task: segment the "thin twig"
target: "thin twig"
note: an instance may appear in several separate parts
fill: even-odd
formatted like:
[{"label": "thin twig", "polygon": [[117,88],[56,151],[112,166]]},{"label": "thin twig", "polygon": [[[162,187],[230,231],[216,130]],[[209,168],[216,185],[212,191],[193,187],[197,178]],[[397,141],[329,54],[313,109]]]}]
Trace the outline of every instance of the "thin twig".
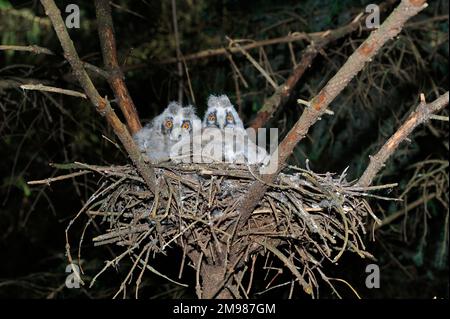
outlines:
[{"label": "thin twig", "polygon": [[306,293],[311,295],[312,293],[312,289],[311,285],[306,282],[303,277],[298,271],[297,269],[287,257],[275,247],[266,242],[260,240],[254,239],[253,240],[270,251],[280,259],[291,271],[297,278],[302,287],[305,292]]},{"label": "thin twig", "polygon": [[375,230],[376,230],[382,227],[390,224],[413,209],[423,204],[425,204],[429,201],[435,198],[437,194],[435,193],[431,193],[433,194],[428,194],[407,205],[405,208],[391,214],[381,221],[381,223],[375,225]]},{"label": "thin twig", "polygon": [[41,84],[24,84],[19,87],[25,90],[34,90],[50,92],[54,93],[58,93],[71,96],[85,98],[83,99],[87,99],[87,98],[86,94],[79,92],[71,90],[48,86]]},{"label": "thin twig", "polygon": [[227,40],[230,42],[229,47],[231,48],[236,47],[250,62],[263,76],[272,87],[276,90],[278,89],[278,85],[275,82],[270,76],[256,60],[244,49],[235,41],[228,37],[227,36]]},{"label": "thin twig", "polygon": [[36,185],[43,184],[50,185],[51,182],[63,180],[78,176],[84,175],[90,173],[90,171],[84,170],[82,171],[76,172],[69,174],[59,176],[51,178],[49,178],[41,180],[28,181],[27,184],[30,185]]},{"label": "thin twig", "polygon": [[35,45],[22,46],[14,45],[0,45],[0,51],[3,50],[23,51],[31,52],[35,54],[41,54],[54,55],[54,53],[49,49]]}]

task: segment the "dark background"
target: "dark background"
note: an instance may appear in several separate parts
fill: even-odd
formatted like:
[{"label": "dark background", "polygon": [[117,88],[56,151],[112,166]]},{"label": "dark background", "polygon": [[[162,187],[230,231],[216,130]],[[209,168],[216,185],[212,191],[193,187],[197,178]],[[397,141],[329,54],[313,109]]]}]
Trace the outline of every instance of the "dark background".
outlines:
[{"label": "dark background", "polygon": [[[64,285],[66,264],[64,230],[95,189],[99,179],[89,175],[45,186],[30,186],[25,182],[63,174],[48,163],[124,164],[128,161],[125,153],[110,141],[118,142],[111,130],[88,102],[77,98],[20,89],[19,84],[32,79],[54,86],[81,91],[62,56],[59,43],[39,1],[0,1],[0,44],[28,45],[35,44],[54,50],[57,56],[37,55],[28,52],[0,51],[0,298],[109,298],[115,293],[129,265],[124,263],[104,274],[93,288],[67,289]],[[424,92],[429,102],[448,90],[448,1],[429,1],[429,7],[413,18],[395,41],[388,42],[377,56],[349,85],[330,106],[335,115],[322,117],[296,149],[290,163],[304,167],[306,158],[315,172],[340,172],[348,166],[351,179],[357,178],[367,165],[368,159],[397,128],[417,103],[419,94]],[[375,242],[367,235],[368,249],[376,258],[381,270],[381,288],[370,290],[365,287],[365,266],[371,262],[349,254],[337,265],[325,266],[328,276],[345,279],[365,298],[448,298],[448,122],[434,120],[416,130],[407,143],[403,143],[388,163],[376,183],[399,182],[399,186],[380,195],[403,198],[402,202],[371,200],[372,209],[381,218],[402,210],[417,199],[422,202],[395,221],[375,233]],[[336,28],[350,22],[370,1],[296,1],[176,0],[181,52],[186,54],[227,45],[226,38],[260,40],[284,36],[291,32],[313,32]],[[132,1],[112,0],[119,60],[125,71],[126,81],[143,123],[160,113],[170,101],[178,98],[177,64],[163,64],[159,62],[176,54],[170,1]],[[202,115],[209,94],[226,93],[236,105],[247,125],[273,91],[258,71],[239,53],[232,57],[248,85],[238,81],[238,91],[229,59],[221,56],[186,62],[195,102],[190,92],[186,72],[183,77],[183,102],[195,104]],[[368,31],[360,30],[328,45],[317,57],[297,86],[289,100],[266,127],[278,127],[282,138],[304,109],[295,102],[298,97],[309,101],[336,72],[354,50],[368,35]],[[83,61],[102,66],[93,1],[76,1],[81,11],[81,28],[68,30]],[[294,68],[288,44],[277,44],[249,51],[280,85]],[[180,287],[152,274],[147,274],[140,293],[142,298],[169,298],[196,297],[193,289]],[[86,239],[82,256],[84,272],[89,280],[118,250],[92,247]],[[175,250],[154,260],[152,265],[170,277],[177,277],[180,252]],[[267,286],[266,271],[262,270],[256,277],[253,298],[288,297],[289,285],[260,294]],[[342,297],[355,298],[350,288],[342,281],[335,284]],[[94,77],[94,82],[102,95],[113,96],[104,80]],[[307,42],[299,41],[291,44],[297,63]],[[321,298],[337,298],[325,282],[321,284]],[[193,287],[195,283],[194,271],[185,270],[183,281]],[[289,272],[284,272],[273,285],[289,280]],[[74,1],[56,1],[65,18],[64,7]],[[82,232],[81,226],[73,226],[72,233],[74,238]],[[431,192],[438,195],[430,201],[422,200]],[[304,298],[299,289],[293,297]],[[440,114],[448,115],[448,108]]]}]

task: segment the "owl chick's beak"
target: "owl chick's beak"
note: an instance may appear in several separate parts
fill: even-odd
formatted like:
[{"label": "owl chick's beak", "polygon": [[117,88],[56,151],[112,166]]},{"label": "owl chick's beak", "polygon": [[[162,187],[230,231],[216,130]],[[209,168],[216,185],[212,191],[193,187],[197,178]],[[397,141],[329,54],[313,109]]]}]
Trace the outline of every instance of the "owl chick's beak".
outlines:
[{"label": "owl chick's beak", "polygon": [[173,128],[171,132],[170,131],[169,139],[172,141],[177,141],[181,139],[182,135],[182,134],[181,130],[177,128]]}]

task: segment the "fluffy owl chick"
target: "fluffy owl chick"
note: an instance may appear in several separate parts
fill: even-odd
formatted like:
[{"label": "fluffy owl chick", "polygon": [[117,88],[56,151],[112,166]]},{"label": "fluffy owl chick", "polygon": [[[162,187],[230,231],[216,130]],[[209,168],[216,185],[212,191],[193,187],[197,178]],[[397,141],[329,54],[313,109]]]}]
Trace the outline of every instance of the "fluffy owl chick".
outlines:
[{"label": "fluffy owl chick", "polygon": [[214,96],[216,95],[210,95],[207,102],[207,110],[204,117],[202,124],[203,128],[217,128],[221,129],[230,128],[239,128],[244,129],[243,123],[238,114],[236,110],[226,95]]},{"label": "fluffy owl chick", "polygon": [[214,161],[235,162],[236,156],[234,151],[236,144],[230,136],[240,131],[243,136],[244,128],[243,123],[231,102],[226,95],[214,96],[216,95],[210,95],[207,101],[207,109],[202,122],[203,135],[206,137],[203,144],[204,155]]},{"label": "fluffy owl chick", "polygon": [[161,114],[156,117],[147,125],[133,136],[141,151],[146,153],[152,163],[158,163],[169,160],[171,153],[171,148],[192,131],[194,125],[194,121],[201,123],[195,113],[195,109],[191,106],[183,107],[178,103],[172,101],[165,110]]},{"label": "fluffy owl chick", "polygon": [[169,160],[169,154],[166,149],[167,141],[167,137],[160,133],[158,133],[158,130],[149,123],[134,135],[134,139],[138,146],[141,151],[146,154],[152,163],[158,163],[163,162]]},{"label": "fluffy owl chick", "polygon": [[176,163],[188,161],[193,152],[193,141],[195,141],[194,136],[198,135],[201,130],[201,121],[196,114],[195,106],[189,105],[182,108],[179,117],[174,119],[174,127],[171,133],[172,137],[169,142],[169,154],[172,161]]},{"label": "fluffy owl chick", "polygon": [[[247,164],[255,164],[267,162],[268,155],[264,148],[258,146],[250,139],[236,110],[226,95],[216,96],[212,95],[208,98],[207,105],[208,107],[202,123],[203,130],[204,135],[213,135],[213,137],[204,148],[207,151],[213,150],[214,155],[213,158],[221,158],[226,162]],[[217,150],[221,150],[222,154],[217,155]]]}]

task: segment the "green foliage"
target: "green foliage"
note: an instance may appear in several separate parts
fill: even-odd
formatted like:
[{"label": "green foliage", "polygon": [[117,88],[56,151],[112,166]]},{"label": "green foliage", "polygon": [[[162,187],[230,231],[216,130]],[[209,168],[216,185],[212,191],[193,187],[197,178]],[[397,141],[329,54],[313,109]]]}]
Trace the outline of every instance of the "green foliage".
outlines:
[{"label": "green foliage", "polygon": [[12,7],[9,1],[7,0],[0,0],[0,10],[3,9],[7,9],[12,8]]},{"label": "green foliage", "polygon": [[31,30],[27,31],[26,38],[27,42],[30,43],[38,43],[40,42],[41,30],[38,24],[32,24]]},{"label": "green foliage", "polygon": [[30,197],[31,193],[32,193],[30,188],[22,176],[17,176],[19,177],[7,177],[2,180],[2,188],[10,186],[14,186],[16,187],[23,192],[24,197]]},{"label": "green foliage", "polygon": [[446,222],[440,230],[435,252],[435,256],[433,264],[437,269],[441,270],[445,270],[448,265],[448,218],[447,216],[446,221]]}]

